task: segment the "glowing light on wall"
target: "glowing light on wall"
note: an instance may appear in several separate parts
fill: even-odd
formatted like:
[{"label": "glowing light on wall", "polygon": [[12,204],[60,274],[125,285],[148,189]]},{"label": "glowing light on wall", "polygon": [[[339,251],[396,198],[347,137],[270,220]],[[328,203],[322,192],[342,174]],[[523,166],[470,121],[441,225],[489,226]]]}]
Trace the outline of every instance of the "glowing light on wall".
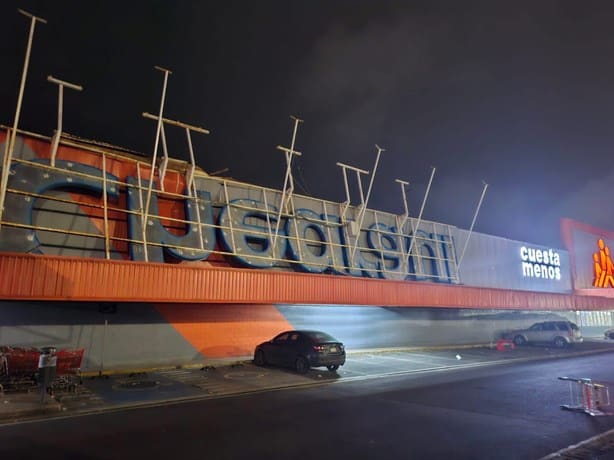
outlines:
[{"label": "glowing light on wall", "polygon": [[614,264],[612,261],[609,247],[604,243],[603,239],[598,239],[598,251],[593,254],[594,277],[593,286],[603,288],[614,287]]}]

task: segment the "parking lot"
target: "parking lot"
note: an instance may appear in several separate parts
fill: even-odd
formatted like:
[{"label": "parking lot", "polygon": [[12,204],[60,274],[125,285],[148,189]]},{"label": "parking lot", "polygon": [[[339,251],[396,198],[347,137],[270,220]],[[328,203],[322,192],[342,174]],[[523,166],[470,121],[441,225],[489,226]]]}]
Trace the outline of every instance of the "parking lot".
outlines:
[{"label": "parking lot", "polygon": [[223,362],[195,367],[173,368],[84,376],[82,385],[74,392],[58,393],[41,405],[39,393],[35,390],[27,393],[5,393],[0,404],[0,419],[7,422],[29,418],[87,413],[163,404],[199,399],[228,397],[242,394],[266,391],[276,391],[303,386],[382,378],[396,375],[498,365],[525,360],[556,359],[565,357],[614,351],[614,343],[595,338],[568,348],[561,349],[543,346],[526,346],[499,350],[493,346],[458,347],[447,349],[410,349],[362,350],[358,352],[348,352],[347,363],[337,371],[331,372],[323,368],[313,368],[303,376],[289,369],[255,366],[247,356],[244,360]]}]

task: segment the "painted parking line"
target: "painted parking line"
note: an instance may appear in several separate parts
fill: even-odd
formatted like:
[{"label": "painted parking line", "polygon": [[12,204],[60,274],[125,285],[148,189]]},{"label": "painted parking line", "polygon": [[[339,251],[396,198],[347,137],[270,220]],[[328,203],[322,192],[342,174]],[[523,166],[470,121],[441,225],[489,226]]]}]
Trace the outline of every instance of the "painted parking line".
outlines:
[{"label": "painted parking line", "polygon": [[388,360],[407,362],[432,365],[438,362],[443,364],[456,363],[459,359],[454,356],[450,357],[438,357],[427,355],[422,355],[417,356],[413,354],[404,354],[394,355],[390,354],[388,355],[383,355],[378,357],[378,359],[383,361]]},{"label": "painted parking line", "polygon": [[364,376],[372,374],[369,372],[362,372],[354,369],[348,368],[344,368],[343,371],[338,372],[341,376],[341,378],[356,376]]},{"label": "painted parking line", "polygon": [[481,353],[474,351],[457,350],[452,352],[439,352],[430,354],[410,353],[413,355],[427,358],[432,359],[448,359],[455,360],[457,355],[464,357],[468,357],[476,359],[484,359],[487,353]]},{"label": "painted parking line", "polygon": [[362,357],[362,355],[359,359],[353,358],[352,357],[352,362],[355,364],[363,365],[378,366],[385,366],[386,364],[382,362],[380,358],[378,357]]},{"label": "painted parking line", "polygon": [[413,357],[403,356],[383,356],[379,359],[382,359],[384,361],[398,361],[417,364],[432,364],[433,359],[414,359]]}]

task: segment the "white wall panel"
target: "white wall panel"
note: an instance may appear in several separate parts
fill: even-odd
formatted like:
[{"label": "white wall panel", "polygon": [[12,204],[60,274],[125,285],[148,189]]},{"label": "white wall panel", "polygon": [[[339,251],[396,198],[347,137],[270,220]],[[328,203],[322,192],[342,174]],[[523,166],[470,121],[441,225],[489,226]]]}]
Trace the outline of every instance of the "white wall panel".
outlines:
[{"label": "white wall panel", "polygon": [[[570,263],[568,251],[503,238],[479,233],[473,232],[470,237],[464,257],[461,263],[459,273],[461,283],[470,286],[559,293],[569,293],[572,289]],[[460,257],[470,232],[455,228],[454,235],[457,253]],[[554,255],[553,261],[549,260]]]}]

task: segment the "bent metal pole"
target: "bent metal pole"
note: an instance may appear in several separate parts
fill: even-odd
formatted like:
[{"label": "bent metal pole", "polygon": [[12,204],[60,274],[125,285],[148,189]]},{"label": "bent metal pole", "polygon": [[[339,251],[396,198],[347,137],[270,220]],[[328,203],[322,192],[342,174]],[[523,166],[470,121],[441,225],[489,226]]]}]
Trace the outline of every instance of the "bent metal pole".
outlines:
[{"label": "bent metal pole", "polygon": [[[142,212],[142,237],[144,256],[146,263],[148,260],[147,237],[146,238],[147,223],[149,216],[149,209],[151,201],[153,187],[154,183],[157,154],[161,132],[163,128],[163,114],[168,80],[169,74],[173,73],[169,70],[159,66],[155,66],[154,68],[164,73],[164,77],[162,93],[157,126],[154,148],[147,191],[145,206]],[[139,196],[143,191],[139,189]]]},{"label": "bent metal pole", "polygon": [[34,33],[36,22],[47,23],[45,19],[33,15],[23,10],[18,9],[19,13],[31,19],[29,34],[24,63],[19,93],[16,108],[13,126],[6,146],[2,164],[2,173],[0,179],[0,227],[1,229],[4,205],[8,183],[9,171],[13,154],[16,134],[18,126],[27,76]]},{"label": "bent metal pole", "polygon": [[58,109],[57,126],[56,131],[53,137],[50,162],[52,167],[55,167],[55,161],[60,140],[63,128],[63,93],[64,87],[77,91],[83,91],[83,86],[78,85],[61,80],[49,75],[47,81],[58,85]]},{"label": "bent metal pole", "polygon": [[409,270],[409,265],[408,260],[404,251],[404,246],[403,242],[404,234],[404,228],[406,223],[409,219],[409,209],[407,199],[406,190],[406,186],[409,186],[409,182],[399,179],[395,179],[395,182],[399,183],[401,187],[402,198],[404,207],[404,213],[400,216],[396,216],[397,225],[397,229],[399,237],[399,241],[398,241],[403,263],[402,263],[404,274],[407,275]]},{"label": "bent metal pole", "polygon": [[[278,236],[282,213],[288,213],[287,205],[292,202],[292,195],[294,191],[294,180],[292,174],[292,162],[293,156],[302,156],[301,152],[295,150],[295,142],[299,124],[303,122],[304,120],[294,116],[289,117],[294,120],[294,126],[290,149],[279,145],[275,148],[285,153],[286,161],[286,171],[280,204],[273,239],[272,248],[276,247],[276,243]],[[266,211],[268,217],[268,208]]]},{"label": "bent metal pole", "polygon": [[411,256],[414,243],[417,238],[417,233],[420,227],[421,222],[423,213],[425,206],[430,190],[436,170],[436,169],[433,165],[431,168],[431,174],[422,203],[416,225],[411,238],[410,245],[408,251],[408,256]]},{"label": "bent metal pole", "polygon": [[463,250],[459,259],[457,266],[457,272],[459,270],[463,260],[469,241],[472,234],[475,223],[480,209],[488,187],[487,183],[483,181],[483,188],[482,193],[472,220],[468,235],[464,245]]},{"label": "bent metal pole", "polygon": [[385,150],[376,144],[377,154],[374,167],[371,175],[366,197],[362,201],[359,212],[357,225],[358,227],[358,232],[352,250],[351,255],[352,265],[354,262],[355,254],[357,250],[359,241],[360,233],[363,223],[369,200],[371,194],[375,176],[382,151],[383,153]]}]

